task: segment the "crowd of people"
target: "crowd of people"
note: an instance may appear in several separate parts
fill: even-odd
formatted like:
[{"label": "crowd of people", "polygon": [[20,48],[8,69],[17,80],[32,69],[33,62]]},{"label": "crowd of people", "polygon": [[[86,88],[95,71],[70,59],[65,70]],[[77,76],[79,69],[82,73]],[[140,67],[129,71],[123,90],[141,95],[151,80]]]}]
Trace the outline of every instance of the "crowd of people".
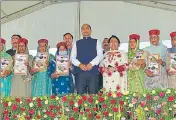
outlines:
[{"label": "crowd of people", "polygon": [[[121,92],[129,91],[131,93],[135,92],[141,94],[145,92],[145,90],[152,89],[157,89],[176,88],[176,63],[170,59],[176,60],[176,32],[170,33],[172,48],[168,48],[161,43],[159,35],[161,31],[154,29],[149,31],[149,39],[151,45],[143,49],[139,49],[140,41],[140,36],[136,34],[129,35],[129,48],[127,53],[124,51],[118,49],[121,43],[118,37],[113,35],[109,38],[105,38],[101,45],[100,41],[91,37],[92,27],[88,24],[82,24],[81,30],[83,38],[79,40],[76,40],[73,45],[73,36],[69,33],[63,34],[63,41],[56,44],[57,50],[55,56],[49,53],[49,43],[47,39],[42,39],[38,40],[37,52],[44,53],[42,52],[48,53],[48,58],[45,64],[48,67],[44,70],[34,68],[34,64],[36,56],[30,56],[28,49],[28,40],[16,34],[11,37],[12,48],[6,51],[6,41],[1,37],[1,58],[7,59],[11,60],[5,69],[1,69],[1,97],[6,97],[10,96],[17,97],[46,96],[53,95],[60,95],[62,96],[70,93],[74,93],[82,94],[86,93],[91,94],[95,94],[102,89],[105,91],[116,91],[119,86]],[[18,54],[28,55],[28,60],[24,63],[27,67],[27,75],[15,75],[14,70],[15,56]],[[56,59],[57,55],[70,55],[68,64],[69,74],[64,76],[58,73],[56,69]],[[73,76],[76,81],[74,83]],[[175,58],[172,58],[174,54]]]}]

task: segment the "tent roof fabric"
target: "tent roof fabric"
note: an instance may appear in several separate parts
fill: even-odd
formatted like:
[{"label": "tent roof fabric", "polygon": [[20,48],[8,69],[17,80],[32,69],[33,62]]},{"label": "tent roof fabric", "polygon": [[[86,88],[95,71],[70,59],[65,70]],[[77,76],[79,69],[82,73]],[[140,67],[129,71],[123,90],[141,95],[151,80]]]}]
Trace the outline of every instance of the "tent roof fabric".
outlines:
[{"label": "tent roof fabric", "polygon": [[11,14],[16,13],[16,12],[24,9],[34,5],[42,1],[1,1],[1,18]]},{"label": "tent roof fabric", "polygon": [[161,3],[164,3],[170,5],[176,5],[176,1],[161,1]]},{"label": "tent roof fabric", "polygon": [[[3,18],[16,13],[28,8],[34,6],[38,4],[43,4],[43,2],[41,1],[1,1],[1,16],[2,20]],[[145,1],[139,0],[141,1],[131,1],[129,2],[141,5],[145,5],[153,7],[158,6],[158,8],[160,8],[168,10],[176,11],[176,9],[173,8],[176,8],[176,1]],[[73,0],[76,1],[81,1],[79,0]],[[59,2],[65,2],[63,1],[65,0],[61,1]],[[126,2],[128,1],[124,1],[122,2]],[[50,2],[52,2],[51,0]]]}]

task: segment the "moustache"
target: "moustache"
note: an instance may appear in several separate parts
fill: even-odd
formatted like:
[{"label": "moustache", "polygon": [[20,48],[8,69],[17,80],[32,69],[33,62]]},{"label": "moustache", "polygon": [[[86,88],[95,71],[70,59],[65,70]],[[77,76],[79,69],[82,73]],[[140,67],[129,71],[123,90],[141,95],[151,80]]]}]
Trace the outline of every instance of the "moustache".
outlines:
[{"label": "moustache", "polygon": [[104,46],[108,46],[108,44],[104,44]]},{"label": "moustache", "polygon": [[13,44],[17,44],[17,42],[13,41],[15,42],[10,42]]}]

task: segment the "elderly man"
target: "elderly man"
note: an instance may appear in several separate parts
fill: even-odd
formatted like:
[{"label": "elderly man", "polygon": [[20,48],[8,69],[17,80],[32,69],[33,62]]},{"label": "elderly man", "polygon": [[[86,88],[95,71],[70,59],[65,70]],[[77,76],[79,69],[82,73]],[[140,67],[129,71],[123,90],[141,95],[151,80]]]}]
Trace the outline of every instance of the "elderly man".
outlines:
[{"label": "elderly man", "polygon": [[[170,57],[171,59],[173,55],[174,56],[175,53],[176,55],[176,31],[171,33],[170,34],[172,47],[170,48],[168,48],[168,53],[170,54],[167,54],[167,59],[166,63],[167,67],[166,65],[168,76],[168,87],[171,88],[172,88],[176,89],[176,75],[174,71],[176,70],[176,65],[173,64],[172,66],[170,63]],[[173,58],[174,60],[174,57]]]},{"label": "elderly man", "polygon": [[[148,61],[146,64],[147,68],[145,71],[146,72],[146,76],[144,81],[145,83],[145,88],[148,89],[155,89],[159,88],[162,89],[166,89],[168,86],[168,81],[166,73],[166,63],[167,51],[167,47],[163,45],[161,40],[160,39],[159,34],[160,36],[160,30],[154,29],[153,29],[149,31],[149,37],[151,45],[148,47],[144,48],[144,51],[146,51],[150,54],[147,55]],[[156,67],[149,63],[152,61],[158,63],[159,67],[160,68],[155,70],[151,70]],[[158,58],[155,57],[158,56]],[[151,66],[153,67],[151,68]]]},{"label": "elderly man", "polygon": [[6,52],[12,56],[13,57],[15,55],[17,47],[18,39],[22,38],[21,37],[21,36],[17,34],[13,34],[15,35],[12,35],[11,40],[12,48],[6,51]]},{"label": "elderly man", "polygon": [[87,93],[87,89],[89,94],[96,94],[98,90],[99,75],[98,66],[103,57],[103,52],[102,47],[98,40],[96,39],[91,38],[91,31],[92,33],[91,26],[88,24],[83,24],[81,28],[82,36],[83,34],[83,39],[77,40],[74,45],[72,49],[71,58],[71,60],[74,66],[75,78],[77,92],[78,94],[82,94]]}]

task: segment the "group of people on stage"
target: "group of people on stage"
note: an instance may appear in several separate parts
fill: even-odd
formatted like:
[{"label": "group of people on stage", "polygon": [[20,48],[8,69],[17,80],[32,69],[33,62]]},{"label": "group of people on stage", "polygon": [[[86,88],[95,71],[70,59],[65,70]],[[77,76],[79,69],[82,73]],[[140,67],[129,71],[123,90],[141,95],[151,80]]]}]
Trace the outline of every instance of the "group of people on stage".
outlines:
[{"label": "group of people on stage", "polygon": [[[83,37],[82,39],[78,40],[73,44],[73,36],[69,33],[64,34],[63,38],[64,40],[56,45],[57,49],[55,56],[49,53],[49,41],[46,39],[42,39],[38,40],[37,53],[48,53],[45,70],[41,70],[37,68],[34,68],[35,57],[29,55],[28,46],[28,40],[18,35],[13,35],[11,41],[12,45],[12,49],[6,51],[6,46],[5,48],[6,41],[1,37],[1,58],[8,59],[10,60],[7,67],[1,71],[1,96],[4,97],[12,96],[17,97],[43,96],[56,95],[64,95],[76,92],[79,94],[89,93],[90,94],[96,94],[99,90],[103,88],[107,91],[116,91],[118,86],[120,86],[120,92],[130,91],[130,93],[136,92],[140,94],[144,93],[146,89],[155,89],[159,88],[163,89],[170,88],[176,88],[176,61],[176,44],[176,31],[170,34],[171,38],[172,48],[168,48],[161,43],[159,36],[161,31],[154,29],[149,31],[150,46],[143,49],[144,50],[139,49],[140,43],[140,36],[136,34],[129,35],[129,48],[128,53],[118,49],[121,43],[119,38],[113,35],[109,38],[105,38],[102,44],[97,40],[91,37],[92,30],[90,24],[82,24],[81,30]],[[18,75],[14,74],[14,70],[15,56],[18,54],[29,56],[25,64],[27,67],[27,75]],[[69,75],[62,75],[57,72],[56,57],[58,55],[69,55],[69,60],[68,65],[69,71]],[[75,82],[72,81],[74,76]]]}]

